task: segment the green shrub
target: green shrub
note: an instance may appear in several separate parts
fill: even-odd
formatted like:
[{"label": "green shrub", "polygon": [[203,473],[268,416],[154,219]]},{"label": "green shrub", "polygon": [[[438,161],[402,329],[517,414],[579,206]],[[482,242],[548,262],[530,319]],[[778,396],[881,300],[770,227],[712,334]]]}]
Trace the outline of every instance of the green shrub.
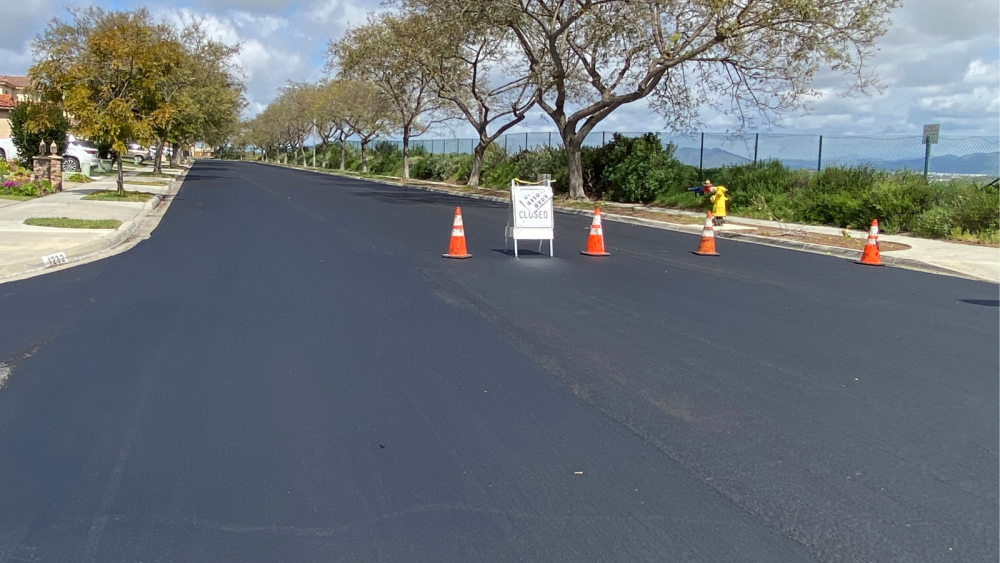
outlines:
[{"label": "green shrub", "polygon": [[[892,233],[909,230],[922,212],[930,207],[931,199],[931,189],[923,177],[907,172],[899,172],[886,175],[876,181],[867,199],[867,205],[861,208],[861,212],[879,220],[881,231]],[[864,215],[858,217],[856,224],[864,224]]]},{"label": "green shrub", "polygon": [[372,146],[370,154],[368,156],[368,171],[373,174],[380,175],[398,175],[402,168],[403,158],[402,151],[396,143],[388,141],[378,141]]},{"label": "green shrub", "polygon": [[515,178],[517,174],[517,164],[501,146],[491,144],[487,149],[484,155],[483,166],[480,184],[484,187],[495,189],[506,189],[510,186],[511,180]]},{"label": "green shrub", "polygon": [[953,210],[944,207],[936,206],[922,213],[916,220],[912,230],[918,236],[929,238],[945,238],[951,233],[953,226]]},{"label": "green shrub", "polygon": [[863,216],[865,207],[864,202],[851,194],[843,192],[835,193],[811,192],[802,196],[804,202],[801,211],[796,214],[803,222],[821,224],[827,224],[841,227],[856,226],[865,222],[858,219]]},{"label": "green shrub", "polygon": [[92,182],[92,179],[80,173],[74,173],[66,179],[70,182],[83,183],[88,183]]},{"label": "green shrub", "polygon": [[728,207],[732,209],[754,208],[761,212],[771,208],[778,199],[806,188],[809,183],[809,172],[789,169],[775,159],[756,163],[751,163],[723,168],[712,175],[705,175],[716,185],[727,186]]},{"label": "green shrub", "polygon": [[954,226],[959,227],[973,233],[996,231],[1000,225],[1000,198],[996,189],[987,187],[983,188],[966,184],[956,188],[953,201],[954,213]]},{"label": "green shrub", "polygon": [[[824,169],[810,178],[809,185],[812,190],[821,193],[840,193],[867,194],[873,190],[877,182],[884,180],[888,173],[878,170],[866,165],[854,167],[831,166]],[[807,171],[796,171],[802,173],[809,175]]]},{"label": "green shrub", "polygon": [[[350,143],[345,144],[345,170],[360,171],[360,152]],[[332,169],[339,170],[340,166],[340,142],[333,142],[328,148],[328,166]]]},{"label": "green shrub", "polygon": [[684,180],[688,179],[683,166],[674,156],[675,146],[669,143],[665,148],[656,134],[649,133],[637,138],[614,135],[611,148],[605,157],[603,175],[606,185],[605,197],[614,201],[633,202],[644,202],[652,200],[662,191],[670,187],[681,188]]},{"label": "green shrub", "polygon": [[467,182],[472,166],[472,155],[456,154],[432,154],[412,159],[410,173],[411,178],[437,181],[454,180],[461,182]]}]

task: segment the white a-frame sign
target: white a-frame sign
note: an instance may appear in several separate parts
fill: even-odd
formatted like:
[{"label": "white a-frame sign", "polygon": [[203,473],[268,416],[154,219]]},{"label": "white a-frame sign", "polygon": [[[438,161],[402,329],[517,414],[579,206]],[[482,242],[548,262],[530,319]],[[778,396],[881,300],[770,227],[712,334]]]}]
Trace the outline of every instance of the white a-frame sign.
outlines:
[{"label": "white a-frame sign", "polygon": [[541,253],[544,240],[549,242],[549,254],[553,256],[554,223],[553,200],[553,194],[550,179],[539,183],[529,183],[512,179],[511,186],[511,201],[509,209],[507,225],[505,229],[505,250],[508,238],[513,240],[514,254],[518,256],[518,240],[539,240],[539,253]]}]

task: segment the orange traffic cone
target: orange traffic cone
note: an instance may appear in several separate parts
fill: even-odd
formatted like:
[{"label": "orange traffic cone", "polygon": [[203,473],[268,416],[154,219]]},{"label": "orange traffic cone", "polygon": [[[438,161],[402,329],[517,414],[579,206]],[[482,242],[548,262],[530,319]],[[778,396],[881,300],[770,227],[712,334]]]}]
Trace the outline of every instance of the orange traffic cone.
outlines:
[{"label": "orange traffic cone", "polygon": [[694,254],[704,256],[719,256],[715,248],[715,239],[713,221],[713,215],[710,210],[706,216],[704,227],[699,246],[697,251],[693,251]]},{"label": "orange traffic cone", "polygon": [[590,228],[590,233],[588,241],[587,250],[581,252],[581,254],[591,256],[608,256],[611,254],[605,251],[603,235],[603,231],[601,223],[601,216],[599,208],[595,208],[592,224]]},{"label": "orange traffic cone", "polygon": [[466,242],[464,233],[463,222],[460,207],[456,207],[454,217],[452,233],[448,253],[442,255],[447,258],[463,259],[473,256],[467,252]]},{"label": "orange traffic cone", "polygon": [[878,244],[878,222],[876,218],[872,223],[870,229],[867,243],[864,248],[863,253],[860,260],[855,263],[859,264],[877,266],[885,265],[881,262]]}]

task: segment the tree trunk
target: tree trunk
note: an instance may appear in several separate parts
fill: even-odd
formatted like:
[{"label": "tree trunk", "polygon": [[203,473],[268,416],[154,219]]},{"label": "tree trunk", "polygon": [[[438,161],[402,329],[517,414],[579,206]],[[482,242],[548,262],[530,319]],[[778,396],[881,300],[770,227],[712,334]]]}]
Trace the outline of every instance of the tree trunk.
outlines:
[{"label": "tree trunk", "polygon": [[155,174],[162,174],[162,163],[161,163],[165,141],[165,136],[164,138],[158,139],[154,156],[154,170],[153,170]]},{"label": "tree trunk", "polygon": [[346,137],[340,141],[340,158],[339,167],[340,171],[345,171],[346,157]]},{"label": "tree trunk", "polygon": [[125,194],[123,178],[122,158],[122,154],[117,154],[117,192],[120,197],[124,197]]},{"label": "tree trunk", "polygon": [[329,149],[328,145],[328,141],[324,141],[321,146],[322,146],[323,157],[322,162],[322,167],[325,169],[329,168],[329,155],[328,153]]},{"label": "tree trunk", "polygon": [[582,140],[576,134],[571,136],[563,135],[563,140],[566,152],[569,177],[569,198],[579,200],[587,200],[583,187],[583,179],[581,153]]},{"label": "tree trunk", "polygon": [[361,145],[361,158],[362,168],[361,173],[367,173],[368,171],[367,153],[366,148],[368,141],[366,140],[362,140]]},{"label": "tree trunk", "polygon": [[487,143],[481,140],[479,144],[475,148],[473,154],[473,162],[467,185],[474,188],[479,186],[485,152],[487,147]]},{"label": "tree trunk", "polygon": [[402,137],[403,167],[403,180],[409,180],[410,176],[409,169],[410,171],[409,153],[410,125],[404,125],[402,132]]}]

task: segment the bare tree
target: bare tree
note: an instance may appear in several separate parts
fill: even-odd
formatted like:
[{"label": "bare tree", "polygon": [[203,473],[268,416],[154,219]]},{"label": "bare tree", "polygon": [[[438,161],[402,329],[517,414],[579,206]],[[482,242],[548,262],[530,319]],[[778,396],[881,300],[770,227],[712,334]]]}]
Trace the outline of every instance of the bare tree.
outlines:
[{"label": "bare tree", "polygon": [[664,115],[671,129],[693,128],[701,108],[709,105],[737,116],[744,122],[762,116],[768,120],[782,113],[806,107],[815,93],[809,86],[816,72],[824,66],[852,76],[847,89],[865,91],[876,84],[866,64],[875,49],[875,41],[889,29],[889,13],[901,0],[409,0],[406,4],[463,19],[467,17],[513,33],[520,52],[541,94],[537,103],[555,123],[567,151],[570,197],[584,198],[580,151],[585,137],[618,107],[649,97],[650,106]]}]

